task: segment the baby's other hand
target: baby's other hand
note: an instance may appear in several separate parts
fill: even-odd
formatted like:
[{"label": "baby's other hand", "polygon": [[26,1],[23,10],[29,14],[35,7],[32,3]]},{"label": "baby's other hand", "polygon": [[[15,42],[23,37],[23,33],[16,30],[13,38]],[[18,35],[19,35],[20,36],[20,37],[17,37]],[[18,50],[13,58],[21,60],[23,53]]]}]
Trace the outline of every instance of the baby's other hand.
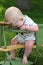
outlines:
[{"label": "baby's other hand", "polygon": [[24,24],[21,28],[20,26],[20,30],[25,30],[25,26]]}]

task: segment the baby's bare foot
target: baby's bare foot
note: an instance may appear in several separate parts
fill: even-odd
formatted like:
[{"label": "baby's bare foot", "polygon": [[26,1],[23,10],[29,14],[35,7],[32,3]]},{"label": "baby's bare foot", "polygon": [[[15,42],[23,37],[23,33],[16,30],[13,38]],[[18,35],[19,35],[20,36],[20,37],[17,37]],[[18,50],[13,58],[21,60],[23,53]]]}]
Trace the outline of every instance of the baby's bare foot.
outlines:
[{"label": "baby's bare foot", "polygon": [[23,60],[23,64],[27,64],[28,62],[27,57],[24,57]]}]

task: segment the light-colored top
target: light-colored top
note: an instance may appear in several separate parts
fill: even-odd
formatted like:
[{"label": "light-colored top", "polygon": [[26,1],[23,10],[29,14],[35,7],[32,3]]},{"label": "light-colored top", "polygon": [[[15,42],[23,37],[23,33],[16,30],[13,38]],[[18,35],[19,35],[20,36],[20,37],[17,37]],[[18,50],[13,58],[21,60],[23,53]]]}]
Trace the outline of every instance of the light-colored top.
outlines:
[{"label": "light-colored top", "polygon": [[[35,33],[36,32],[32,32],[28,31],[30,32],[25,33],[24,32],[22,36],[20,33],[14,37],[19,41],[17,42],[23,43],[27,41],[28,40],[36,40],[35,36],[36,38]],[[31,18],[26,15],[25,14],[24,20],[24,24],[22,25],[30,26],[37,25]]]},{"label": "light-colored top", "polygon": [[[31,18],[26,15],[25,16],[24,21],[24,25],[29,26],[37,25]],[[25,32],[23,36],[27,39],[29,38],[27,37],[33,37],[31,39],[35,40],[35,32],[27,32],[26,34]]]}]

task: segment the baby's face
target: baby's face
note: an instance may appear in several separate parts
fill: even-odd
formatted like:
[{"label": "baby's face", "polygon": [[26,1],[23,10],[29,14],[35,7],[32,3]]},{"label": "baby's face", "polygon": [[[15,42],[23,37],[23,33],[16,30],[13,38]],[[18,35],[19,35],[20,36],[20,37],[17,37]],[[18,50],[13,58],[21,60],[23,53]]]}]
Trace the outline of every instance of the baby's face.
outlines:
[{"label": "baby's face", "polygon": [[15,27],[21,27],[22,26],[24,22],[24,18],[20,18],[22,19],[18,19],[20,20],[16,22],[18,23],[15,24]]}]

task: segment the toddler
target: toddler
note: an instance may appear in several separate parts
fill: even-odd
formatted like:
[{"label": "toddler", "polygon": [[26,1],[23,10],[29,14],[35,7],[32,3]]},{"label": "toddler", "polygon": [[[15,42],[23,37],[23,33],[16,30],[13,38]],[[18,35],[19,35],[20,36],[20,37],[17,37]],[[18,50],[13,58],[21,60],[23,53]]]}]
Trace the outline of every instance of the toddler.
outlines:
[{"label": "toddler", "polygon": [[[24,34],[18,33],[11,41],[11,45],[14,45],[18,43],[22,43],[20,44],[24,43],[25,47],[25,49],[23,57],[23,64],[27,64],[28,62],[28,60],[27,59],[31,52],[34,45],[36,39],[35,36],[35,32],[39,31],[37,30],[39,29],[37,24],[28,16],[23,14],[19,8],[15,7],[9,7],[5,12],[5,18],[7,22],[11,22],[13,27],[16,27],[20,29],[21,30],[27,30],[29,32],[25,33],[22,33]],[[15,59],[15,50],[14,50],[10,52],[10,55],[11,59]]]}]

